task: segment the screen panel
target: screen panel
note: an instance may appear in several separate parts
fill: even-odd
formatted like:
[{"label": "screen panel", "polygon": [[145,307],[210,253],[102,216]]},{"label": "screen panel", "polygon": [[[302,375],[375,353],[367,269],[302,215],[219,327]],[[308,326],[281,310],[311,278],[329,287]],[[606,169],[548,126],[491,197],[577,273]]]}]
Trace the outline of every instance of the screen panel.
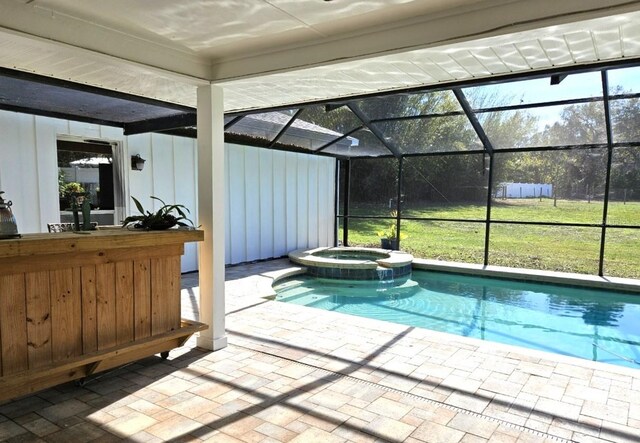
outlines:
[{"label": "screen panel", "polygon": [[519,80],[464,88],[463,91],[473,109],[487,108],[492,107],[539,103],[586,98],[602,97],[602,84],[600,72],[586,72],[588,73],[572,74],[556,78],[561,80],[559,84],[551,84],[552,80],[551,76],[535,79]]},{"label": "screen panel", "polygon": [[[377,234],[385,229],[387,225],[391,223],[391,219],[387,220],[379,219],[358,219],[350,218],[348,223],[349,231],[349,246],[352,246],[379,248],[381,247],[381,237]],[[342,233],[343,225],[341,225],[341,230],[339,239],[342,239]]]},{"label": "screen panel", "polygon": [[401,250],[409,252],[419,258],[482,264],[484,258],[485,224],[479,223],[432,221],[402,220],[401,232],[405,238],[401,240]]},{"label": "screen panel", "polygon": [[601,228],[554,226],[540,226],[492,223],[490,233],[489,264],[493,265],[554,271],[590,274],[598,274]]},{"label": "screen panel", "polygon": [[390,216],[390,212],[395,208],[393,203],[397,197],[397,186],[398,160],[394,158],[385,158],[381,159],[351,159],[350,190],[350,215],[385,216]]},{"label": "screen panel", "polygon": [[325,153],[349,158],[366,157],[370,157],[389,156],[393,154],[387,148],[372,132],[367,129],[357,131],[347,138],[338,143],[333,144],[322,151]]},{"label": "screen panel", "polygon": [[483,112],[477,114],[478,119],[494,149],[508,149],[532,147],[601,144],[606,143],[606,129],[604,115],[604,106],[602,101],[569,105],[559,105],[536,108],[503,111]]},{"label": "screen panel", "polygon": [[640,98],[632,98],[630,99],[614,99],[610,100],[611,123],[612,129],[613,142],[616,143],[640,142]]},{"label": "screen panel", "polygon": [[640,225],[640,147],[615,147],[612,152],[612,159],[607,222],[614,225]]},{"label": "screen panel", "polygon": [[278,134],[291,119],[296,110],[292,110],[276,111],[272,112],[251,114],[247,115],[225,131],[225,133],[248,137],[269,142],[275,138]]},{"label": "screen panel", "polygon": [[634,67],[611,69],[607,70],[609,93],[613,95],[624,93],[640,93],[640,69],[639,65]]},{"label": "screen panel", "polygon": [[405,158],[403,162],[403,184],[402,217],[413,217],[463,219],[486,219],[486,213],[489,157],[482,154],[412,157]]},{"label": "screen panel", "polygon": [[403,117],[438,113],[455,112],[461,112],[462,109],[453,92],[449,90],[440,91],[396,94],[377,97],[368,98],[356,101],[356,105],[368,118],[372,120],[397,117]]},{"label": "screen panel", "polygon": [[640,229],[608,228],[605,236],[604,274],[606,275],[618,277],[640,279]]},{"label": "screen panel", "polygon": [[374,125],[404,154],[414,154],[438,152],[452,152],[476,150],[482,150],[483,146],[466,115],[457,115],[453,116],[446,116],[405,120],[379,122]]},{"label": "screen panel", "polygon": [[567,223],[601,223],[603,215],[603,204],[606,174],[607,150],[602,148],[552,151],[496,153],[494,159],[491,220],[529,221]]},{"label": "screen panel", "polygon": [[[284,133],[278,141],[278,144],[296,146],[314,151],[318,150],[329,143],[338,139],[345,134],[362,125],[362,123],[345,105],[338,108],[328,108],[322,105],[315,105],[304,109],[302,112],[292,124]],[[351,140],[343,140],[337,143],[345,148],[351,146]]]}]

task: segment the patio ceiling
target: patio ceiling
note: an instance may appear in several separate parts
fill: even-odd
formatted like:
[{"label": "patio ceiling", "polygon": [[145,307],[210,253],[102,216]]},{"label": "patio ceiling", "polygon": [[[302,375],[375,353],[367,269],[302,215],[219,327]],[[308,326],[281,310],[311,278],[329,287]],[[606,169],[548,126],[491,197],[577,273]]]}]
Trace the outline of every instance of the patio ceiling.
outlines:
[{"label": "patio ceiling", "polygon": [[204,0],[185,2],[166,0],[82,0],[4,0],[0,5],[0,66],[194,108],[196,104],[196,86],[212,82],[225,88],[225,112],[249,110],[404,88],[451,82],[640,56],[640,1],[618,0],[450,0]]},{"label": "patio ceiling", "polygon": [[132,95],[31,74],[19,71],[0,68],[0,109],[12,111],[121,127],[126,135],[157,130],[168,130],[196,125],[196,109],[180,105]]}]

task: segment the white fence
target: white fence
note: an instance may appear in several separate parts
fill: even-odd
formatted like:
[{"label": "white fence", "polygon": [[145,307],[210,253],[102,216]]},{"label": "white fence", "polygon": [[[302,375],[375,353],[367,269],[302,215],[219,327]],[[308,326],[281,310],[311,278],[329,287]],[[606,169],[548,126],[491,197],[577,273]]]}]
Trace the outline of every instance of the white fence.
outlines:
[{"label": "white fence", "polygon": [[497,186],[496,193],[496,198],[525,198],[548,197],[552,197],[553,193],[553,184],[529,183],[502,183]]}]

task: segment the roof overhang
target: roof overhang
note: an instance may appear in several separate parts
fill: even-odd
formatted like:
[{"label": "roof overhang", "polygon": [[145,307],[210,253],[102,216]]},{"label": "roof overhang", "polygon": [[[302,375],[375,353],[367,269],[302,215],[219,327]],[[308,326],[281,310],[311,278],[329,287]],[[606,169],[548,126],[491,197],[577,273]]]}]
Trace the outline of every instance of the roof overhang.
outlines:
[{"label": "roof overhang", "polygon": [[640,57],[640,2],[625,0],[457,0],[394,0],[362,3],[277,0],[223,3],[202,0],[181,6],[170,0],[157,0],[151,3],[56,0],[13,0],[0,4],[0,66],[193,108],[196,107],[196,86],[213,83],[224,87],[226,112],[233,112],[451,82],[612,60]]},{"label": "roof overhang", "polygon": [[[233,114],[328,101],[340,102],[352,97],[419,88],[434,88],[521,75],[562,71],[600,63],[630,62],[640,57],[640,1],[608,0],[421,0],[392,0],[354,5],[345,1],[327,2],[278,0],[237,0],[236,6],[203,0],[180,6],[169,0],[154,0],[151,7],[144,2],[85,0],[13,0],[0,4],[0,109],[123,127],[125,135],[158,131],[195,137],[196,87],[213,83],[223,88],[225,112]],[[256,10],[245,9],[250,3]]]}]

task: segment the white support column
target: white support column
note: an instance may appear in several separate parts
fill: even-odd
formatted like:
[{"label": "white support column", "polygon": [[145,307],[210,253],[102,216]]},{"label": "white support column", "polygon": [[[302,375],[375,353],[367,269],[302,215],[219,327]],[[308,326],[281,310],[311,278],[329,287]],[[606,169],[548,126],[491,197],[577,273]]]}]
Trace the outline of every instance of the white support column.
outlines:
[{"label": "white support column", "polygon": [[200,301],[200,321],[209,325],[209,329],[200,333],[197,342],[198,346],[216,351],[227,346],[227,340],[225,328],[225,243],[224,136],[223,93],[222,88],[211,85],[198,87],[197,94],[198,192],[198,223],[204,231],[204,241],[199,243],[199,279]]}]

